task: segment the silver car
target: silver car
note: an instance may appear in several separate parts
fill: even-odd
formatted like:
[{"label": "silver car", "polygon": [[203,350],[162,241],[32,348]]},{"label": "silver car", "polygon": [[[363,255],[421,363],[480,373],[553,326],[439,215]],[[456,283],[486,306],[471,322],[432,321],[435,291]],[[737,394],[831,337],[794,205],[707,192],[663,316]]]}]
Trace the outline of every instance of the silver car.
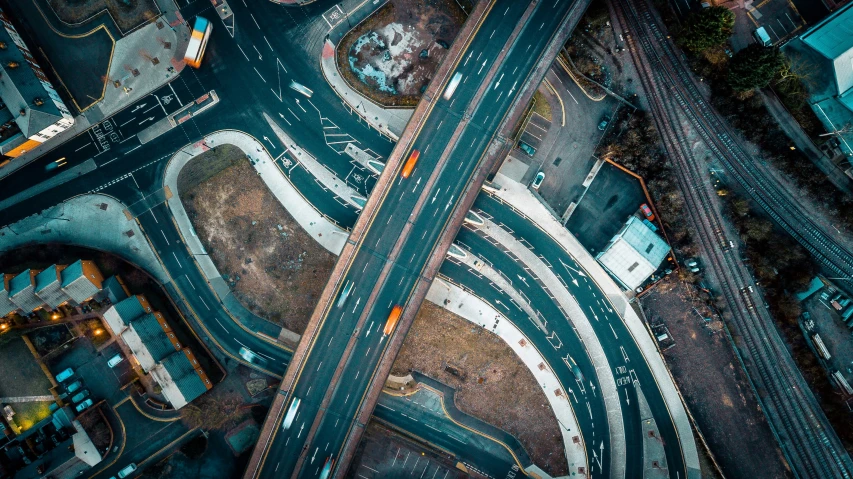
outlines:
[{"label": "silver car", "polygon": [[290,81],[289,87],[295,91],[309,98],[313,96],[313,91],[305,86],[295,81]]}]

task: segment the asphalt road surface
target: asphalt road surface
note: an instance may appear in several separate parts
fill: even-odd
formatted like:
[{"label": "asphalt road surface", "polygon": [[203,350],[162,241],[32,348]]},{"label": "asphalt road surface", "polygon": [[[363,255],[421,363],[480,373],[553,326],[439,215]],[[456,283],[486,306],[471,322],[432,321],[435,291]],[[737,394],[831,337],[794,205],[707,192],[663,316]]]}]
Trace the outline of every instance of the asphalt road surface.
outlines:
[{"label": "asphalt road surface", "polygon": [[[264,454],[259,477],[317,477],[328,458],[337,458],[351,430],[382,355],[389,342],[383,332],[387,317],[394,306],[419,307],[407,303],[440,235],[508,108],[547,45],[551,36],[571,7],[572,2],[539,3],[507,55],[478,104],[472,102],[486,73],[505,46],[528,2],[497,1],[454,71],[463,74],[463,80],[451,99],[439,99],[412,145],[421,152],[420,160],[409,179],[399,178],[386,194],[376,212],[340,285],[351,282],[355,285],[343,307],[329,309],[304,361],[299,365],[295,383],[288,392],[290,396],[301,400],[298,419],[286,430],[278,428]],[[431,187],[426,187],[443,151],[450,151],[450,157]],[[457,136],[457,127],[465,114],[473,110],[473,115]],[[363,329],[355,329],[364,314]],[[427,201],[416,208],[423,197]]]},{"label": "asphalt road surface", "polygon": [[[283,8],[268,2],[233,2],[235,28],[227,28],[208,12],[204,14],[216,23],[201,70],[186,69],[177,79],[0,181],[0,226],[11,223],[77,195],[95,191],[108,194],[129,205],[161,189],[165,163],[180,147],[203,138],[203,134],[225,128],[243,130],[264,141],[274,157],[284,150],[261,117],[262,111],[279,120],[279,126],[343,179],[361,168],[327,142],[323,130],[331,124],[361,147],[386,157],[394,145],[339,107],[340,100],[325,82],[315,63],[328,25],[319,15],[337,2],[324,0],[301,8]],[[527,4],[526,2],[498,1],[458,69],[465,78],[451,101],[440,100],[414,146],[423,153],[411,178],[398,182],[388,195],[371,231],[347,279],[357,282],[345,308],[326,319],[335,327],[323,328],[310,364],[304,365],[298,393],[308,397],[299,416],[316,413],[321,391],[311,389],[311,384],[326,384],[338,362],[322,358],[340,356],[360,313],[370,315],[369,328],[361,331],[356,346],[343,366],[345,381],[329,392],[331,402],[312,441],[318,458],[328,457],[318,449],[340,445],[387,340],[379,334],[390,307],[405,300],[461,190],[511,98],[547,40],[546,34],[556,26],[569,3],[540,5],[501,69],[480,104],[453,148],[451,160],[433,190],[423,191],[424,180],[429,176],[474,93]],[[234,359],[244,345],[263,358],[254,366],[280,376],[289,362],[290,352],[247,331],[224,310],[186,249],[165,205],[158,205],[137,217],[173,281],[166,288],[195,314],[188,316],[194,327]],[[136,134],[212,89],[222,98],[218,105],[143,146]],[[304,170],[288,172],[293,183],[320,209],[347,227],[355,223],[356,213],[343,207]],[[364,309],[373,280],[388,261],[388,253],[407,219],[415,224],[407,243],[394,260],[390,276],[379,287],[379,296],[369,310],[352,312],[358,303]],[[642,356],[625,346],[660,426],[667,422],[664,402],[646,388],[655,381],[641,374]],[[279,434],[264,474],[276,476],[274,469],[293,449],[285,437],[298,435],[294,429]],[[457,277],[488,300],[493,288],[479,283],[465,270]],[[308,99],[285,87],[291,79],[312,87],[314,95]],[[661,427],[669,450],[674,450],[670,472],[678,462],[678,439]],[[595,419],[582,424],[605,424],[600,401],[592,398],[589,403]],[[532,244],[541,232],[522,218],[515,231],[536,230],[525,236]],[[208,4],[195,1],[181,12],[189,21]],[[622,343],[612,341],[603,345],[614,365]],[[96,169],[74,176],[60,174],[93,161]],[[493,214],[507,224],[511,209],[495,204]],[[430,199],[416,217],[408,217],[420,195]],[[629,462],[636,461],[636,431],[629,434]],[[582,369],[591,368],[586,354],[572,355]],[[559,379],[570,387],[576,380],[565,367]],[[374,187],[372,181],[350,184],[366,194]],[[577,297],[582,306],[597,300],[589,296],[581,290]],[[562,360],[552,353],[549,363],[557,370]],[[599,334],[603,344],[611,334],[608,328]],[[502,252],[485,253],[498,262]],[[568,345],[573,333],[559,334]],[[601,426],[596,437],[607,442]],[[310,460],[303,472],[311,476]]]}]

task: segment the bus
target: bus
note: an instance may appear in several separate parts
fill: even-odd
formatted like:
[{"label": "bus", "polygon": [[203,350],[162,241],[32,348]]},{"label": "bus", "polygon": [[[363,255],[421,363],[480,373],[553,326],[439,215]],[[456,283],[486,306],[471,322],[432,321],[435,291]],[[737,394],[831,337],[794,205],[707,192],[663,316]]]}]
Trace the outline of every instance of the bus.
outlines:
[{"label": "bus", "polygon": [[401,175],[404,179],[410,176],[419,158],[420,153],[419,150],[413,150],[410,156],[403,167]]},{"label": "bus", "polygon": [[457,88],[462,78],[462,73],[458,72],[454,74],[451,80],[448,84],[444,93],[443,96],[445,100],[449,100],[452,96]]},{"label": "bus", "polygon": [[392,333],[396,325],[400,318],[402,311],[402,307],[398,305],[395,305],[390,313],[383,331],[383,334],[386,336]]},{"label": "bus", "polygon": [[212,30],[212,25],[208,20],[200,16],[196,16],[194,25],[190,40],[185,55],[185,60],[188,65],[195,68],[199,68]]}]

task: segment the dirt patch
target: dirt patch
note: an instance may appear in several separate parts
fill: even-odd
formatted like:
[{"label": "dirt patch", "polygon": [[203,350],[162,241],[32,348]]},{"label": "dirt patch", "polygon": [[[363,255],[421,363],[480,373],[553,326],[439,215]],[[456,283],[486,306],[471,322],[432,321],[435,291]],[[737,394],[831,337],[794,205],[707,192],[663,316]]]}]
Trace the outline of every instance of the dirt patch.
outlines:
[{"label": "dirt patch", "polygon": [[430,303],[424,303],[406,338],[392,369],[392,374],[404,375],[412,368],[456,388],[456,405],[461,410],[509,432],[519,439],[534,462],[554,477],[567,474],[567,465],[559,427],[547,400],[533,375],[508,346],[498,336]]},{"label": "dirt patch", "polygon": [[[726,477],[735,478],[765,477],[770,478],[791,477],[790,473],[745,375],[719,322],[684,282],[669,278],[642,298],[642,305],[650,321],[663,320],[676,344],[664,352],[667,363],[699,428]],[[709,324],[699,316],[715,318]]]},{"label": "dirt patch", "polygon": [[68,24],[76,24],[85,22],[104,10],[108,11],[121,31],[127,32],[143,24],[151,21],[158,16],[160,12],[154,0],[48,0],[49,4],[61,21]]},{"label": "dirt patch", "polygon": [[364,95],[385,106],[412,106],[416,105],[461,27],[467,15],[455,0],[392,0],[346,34],[338,45],[337,61],[343,77],[352,87]]},{"label": "dirt patch", "polygon": [[[193,177],[202,182],[185,190],[179,186],[181,199],[200,239],[237,299],[252,312],[299,334],[303,332],[334,265],[335,257],[323,248],[302,229],[271,193],[240,150],[232,149],[229,160],[217,147],[192,161],[198,165],[209,165],[207,155],[219,155],[218,164],[227,166],[218,173]],[[178,183],[191,184],[189,177],[182,177]],[[187,174],[192,176],[195,170],[189,169]]]},{"label": "dirt patch", "polygon": [[552,109],[550,104],[548,100],[545,95],[541,93],[538,89],[534,94],[533,99],[533,111],[537,113],[549,121],[553,120],[552,119]]}]

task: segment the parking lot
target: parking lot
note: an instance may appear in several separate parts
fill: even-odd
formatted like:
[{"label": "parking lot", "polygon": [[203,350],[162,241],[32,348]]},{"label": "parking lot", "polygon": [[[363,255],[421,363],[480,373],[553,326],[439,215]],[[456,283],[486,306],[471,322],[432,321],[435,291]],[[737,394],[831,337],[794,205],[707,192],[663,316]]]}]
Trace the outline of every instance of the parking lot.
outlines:
[{"label": "parking lot", "polygon": [[765,0],[758,2],[745,2],[747,14],[756,28],[764,26],[774,45],[796,34],[800,33],[805,26],[805,22],[796,8],[792,3],[786,0]]},{"label": "parking lot", "polygon": [[[556,65],[549,71],[547,77],[557,93],[547,91],[547,96],[552,103],[553,121],[547,135],[542,141],[535,157],[533,171],[541,164],[541,171],[545,173],[545,178],[538,191],[539,195],[561,216],[572,202],[577,202],[584,190],[582,185],[595,162],[593,153],[603,134],[598,127],[603,118],[612,118],[617,108],[617,102],[608,96],[599,101],[592,100],[581,90],[560,66]],[[561,114],[565,110],[565,126],[561,126]]]},{"label": "parking lot", "polygon": [[108,367],[107,360],[121,351],[115,343],[108,346],[100,352],[96,351],[91,342],[84,338],[73,341],[70,349],[49,362],[48,367],[55,374],[68,368],[72,368],[77,379],[81,380],[84,389],[89,391],[89,395],[95,402],[104,399],[111,405],[115,404],[123,399],[127,394],[120,389],[135,378],[134,374],[130,367],[130,362],[125,360],[112,368]]},{"label": "parking lot", "polygon": [[358,452],[346,476],[363,479],[398,478],[446,479],[470,477],[454,467],[452,462],[418,446],[374,421],[371,421]]}]

